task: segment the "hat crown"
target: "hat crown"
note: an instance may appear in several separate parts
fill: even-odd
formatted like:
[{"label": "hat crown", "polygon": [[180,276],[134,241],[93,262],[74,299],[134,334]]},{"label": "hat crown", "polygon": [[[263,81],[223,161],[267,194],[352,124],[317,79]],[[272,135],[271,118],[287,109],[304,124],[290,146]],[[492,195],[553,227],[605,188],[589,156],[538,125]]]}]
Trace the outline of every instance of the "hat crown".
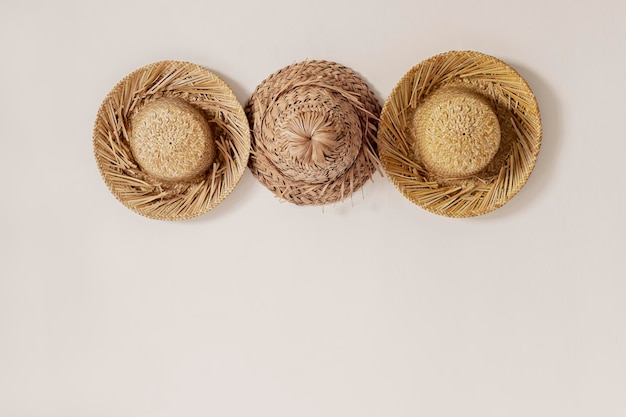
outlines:
[{"label": "hat crown", "polygon": [[493,108],[485,98],[478,94],[460,87],[449,87],[440,89],[428,96],[416,110],[412,127],[415,140],[414,144],[415,152],[431,172],[439,176],[449,178],[460,178],[473,175],[485,168],[494,157],[499,149],[501,133],[497,116]]},{"label": "hat crown", "polygon": [[292,179],[314,183],[322,183],[335,179],[346,171],[353,163],[360,151],[362,140],[362,131],[358,115],[346,98],[322,88],[309,86],[305,89],[296,88],[281,97],[281,102],[289,104],[276,116],[272,136],[274,140],[269,144],[270,158],[277,168],[286,176]]},{"label": "hat crown", "polygon": [[287,140],[286,146],[287,150],[295,159],[304,164],[316,164],[320,165],[325,163],[327,157],[331,155],[337,148],[339,144],[337,138],[338,133],[329,119],[326,114],[319,112],[309,112],[301,115],[301,117],[294,118],[286,123],[286,128],[282,133]]},{"label": "hat crown", "polygon": [[205,116],[202,111],[185,101],[174,97],[162,97],[147,103],[139,108],[130,118],[129,143],[135,160],[144,171],[163,181],[177,181],[190,180],[206,171],[215,157],[216,152],[214,138]]}]

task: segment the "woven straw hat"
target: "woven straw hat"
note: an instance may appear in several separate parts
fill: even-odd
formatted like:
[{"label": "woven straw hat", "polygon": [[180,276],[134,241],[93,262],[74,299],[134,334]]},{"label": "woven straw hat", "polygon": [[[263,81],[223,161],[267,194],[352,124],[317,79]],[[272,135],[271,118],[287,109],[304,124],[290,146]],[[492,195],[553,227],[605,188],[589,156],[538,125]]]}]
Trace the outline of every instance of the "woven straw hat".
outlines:
[{"label": "woven straw hat", "polygon": [[223,81],[207,69],[190,63],[163,60],[138,69],[119,82],[105,98],[97,114],[93,139],[95,156],[103,179],[111,191],[124,205],[140,214],[154,219],[171,220],[187,219],[204,213],[219,204],[235,187],[245,170],[249,156],[250,142],[249,126],[242,107],[233,93]]},{"label": "woven straw hat", "polygon": [[279,197],[298,205],[321,205],[340,201],[360,188],[379,168],[375,141],[380,110],[380,104],[366,84],[355,72],[339,64],[326,61],[305,61],[281,69],[262,82],[256,89],[250,99],[246,109],[253,133],[251,154],[249,167],[260,182]]},{"label": "woven straw hat", "polygon": [[514,69],[500,60],[481,53],[469,51],[452,51],[429,58],[412,68],[398,83],[388,98],[383,108],[378,136],[380,157],[384,169],[390,179],[406,198],[427,210],[437,214],[452,217],[465,217],[481,215],[501,207],[522,188],[534,168],[541,144],[542,130],[538,104],[528,84]]}]

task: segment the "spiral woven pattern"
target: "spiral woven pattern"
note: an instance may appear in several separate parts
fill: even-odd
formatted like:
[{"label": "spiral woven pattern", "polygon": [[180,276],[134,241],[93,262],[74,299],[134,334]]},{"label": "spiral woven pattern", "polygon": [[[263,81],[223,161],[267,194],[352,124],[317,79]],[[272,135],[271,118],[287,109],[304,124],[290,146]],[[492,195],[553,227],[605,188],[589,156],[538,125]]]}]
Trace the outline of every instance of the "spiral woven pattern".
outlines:
[{"label": "spiral woven pattern", "polygon": [[[232,191],[244,173],[248,161],[250,148],[250,130],[243,108],[231,90],[219,77],[202,67],[189,63],[173,61],[164,61],[151,64],[134,71],[117,84],[105,98],[97,114],[93,134],[94,154],[103,179],[116,198],[133,211],[150,218],[164,220],[183,220],[203,214],[217,205]],[[141,152],[141,165],[132,151]],[[205,139],[212,143],[202,143]]]},{"label": "spiral woven pattern", "polygon": [[253,132],[252,149],[249,166],[256,178],[277,196],[298,205],[323,205],[343,200],[361,187],[379,168],[376,141],[380,104],[365,82],[353,71],[339,64],[326,61],[305,61],[281,69],[262,82],[256,89],[247,104],[246,111]]},{"label": "spiral woven pattern", "polygon": [[[390,180],[407,199],[433,213],[450,217],[466,217],[482,215],[500,207],[512,198],[526,183],[535,165],[541,144],[542,130],[539,108],[534,95],[525,80],[511,67],[499,59],[474,51],[452,51],[429,58],[418,64],[405,74],[392,91],[383,108],[378,138],[381,163]],[[438,128],[420,126],[423,107],[430,107],[429,98],[441,91],[466,91],[466,98],[477,97],[490,106],[489,117],[482,109],[482,104],[464,112],[462,118],[449,117],[449,131],[455,131],[461,124],[476,124],[467,137],[476,140],[483,134],[484,143],[466,143],[461,146],[445,139],[445,134],[438,135],[450,152],[449,156],[432,135]],[[453,110],[458,104],[436,108],[431,114],[441,118],[443,113]],[[498,127],[492,126],[492,116],[497,117]],[[492,137],[499,130],[499,142]],[[423,154],[426,150],[434,152],[435,156]],[[475,119],[466,123],[463,118]],[[471,101],[466,99],[462,107]]]}]

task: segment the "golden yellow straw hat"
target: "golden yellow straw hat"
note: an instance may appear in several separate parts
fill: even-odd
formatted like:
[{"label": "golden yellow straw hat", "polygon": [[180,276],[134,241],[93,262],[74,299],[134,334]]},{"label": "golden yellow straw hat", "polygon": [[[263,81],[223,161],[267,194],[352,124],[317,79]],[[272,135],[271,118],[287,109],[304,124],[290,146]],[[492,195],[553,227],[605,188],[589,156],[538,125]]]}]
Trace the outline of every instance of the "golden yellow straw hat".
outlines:
[{"label": "golden yellow straw hat", "polygon": [[322,205],[342,200],[360,188],[379,168],[375,141],[380,110],[380,104],[365,82],[353,71],[337,63],[325,61],[305,61],[284,68],[271,75],[256,88],[245,109],[253,131],[252,150],[249,165],[252,172],[261,183],[279,197],[298,205]]},{"label": "golden yellow straw hat", "polygon": [[216,206],[233,190],[246,169],[250,146],[250,130],[243,108],[229,87],[217,76],[205,68],[187,62],[164,61],[151,64],[136,70],[119,82],[105,98],[97,114],[93,137],[95,158],[104,181],[116,198],[133,211],[153,219],[172,220],[187,219],[204,213]]},{"label": "golden yellow straw hat", "polygon": [[538,104],[528,84],[514,69],[499,59],[474,51],[451,51],[430,58],[420,63],[407,72],[394,88],[383,107],[378,135],[378,142],[381,162],[387,175],[404,196],[414,203],[436,214],[452,217],[465,217],[481,215],[501,207],[521,189],[528,179],[535,165],[542,139],[542,129]]}]

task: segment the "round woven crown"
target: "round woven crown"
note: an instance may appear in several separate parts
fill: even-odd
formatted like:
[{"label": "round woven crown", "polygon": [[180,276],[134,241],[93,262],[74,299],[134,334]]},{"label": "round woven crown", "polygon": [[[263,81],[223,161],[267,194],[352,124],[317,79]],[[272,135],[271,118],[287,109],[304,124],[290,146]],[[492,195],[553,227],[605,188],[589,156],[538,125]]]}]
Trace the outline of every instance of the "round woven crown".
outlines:
[{"label": "round woven crown", "polygon": [[285,105],[285,110],[279,114],[273,126],[273,141],[268,142],[268,157],[278,170],[291,179],[313,183],[323,183],[335,179],[351,166],[359,153],[362,141],[362,133],[358,115],[348,101],[340,95],[317,87],[303,89],[297,88],[280,97],[280,103]]},{"label": "round woven crown", "polygon": [[306,61],[283,68],[271,75],[258,86],[249,101],[246,110],[253,132],[252,153],[249,164],[251,171],[259,181],[279,197],[299,205],[320,205],[340,201],[358,189],[369,179],[379,166],[375,143],[380,105],[372,92],[361,78],[351,70],[339,64],[326,61]]},{"label": "round woven crown", "polygon": [[143,106],[130,119],[129,141],[133,155],[139,165],[143,170],[159,179],[166,181],[173,181],[190,180],[206,171],[215,157],[215,145],[213,136],[208,124],[201,111],[181,99],[168,97],[158,99]]},{"label": "round woven crown", "polygon": [[437,176],[461,178],[475,174],[485,168],[495,155],[500,145],[500,131],[498,119],[494,111],[484,98],[468,90],[453,88],[443,88],[427,97],[415,112],[411,132],[415,138],[414,146],[417,157],[422,159],[426,168]]}]

